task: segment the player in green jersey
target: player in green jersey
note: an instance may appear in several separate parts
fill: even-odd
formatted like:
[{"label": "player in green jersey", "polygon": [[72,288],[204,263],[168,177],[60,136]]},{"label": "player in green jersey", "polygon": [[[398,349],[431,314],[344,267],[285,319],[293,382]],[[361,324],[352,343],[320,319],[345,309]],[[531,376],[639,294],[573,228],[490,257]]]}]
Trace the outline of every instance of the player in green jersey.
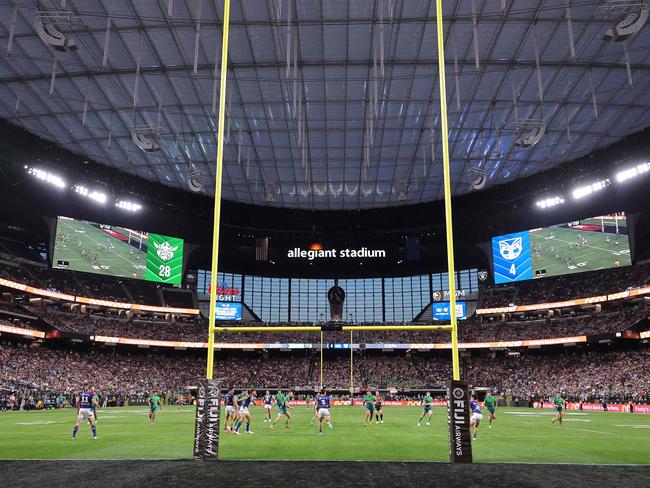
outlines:
[{"label": "player in green jersey", "polygon": [[366,426],[372,422],[373,415],[374,415],[376,396],[372,394],[371,390],[367,390],[366,394],[363,399],[364,403],[364,406],[366,410],[364,422],[364,426]]},{"label": "player in green jersey", "polygon": [[422,398],[421,403],[423,406],[423,410],[421,415],[418,421],[418,427],[421,426],[421,422],[426,415],[428,416],[426,423],[427,426],[430,425],[430,420],[433,414],[432,407],[433,399],[430,392],[426,392],[424,398]]},{"label": "player in green jersey", "polygon": [[496,413],[495,415],[497,405],[497,401],[496,397],[492,396],[491,392],[488,391],[484,400],[485,406],[488,411],[489,427],[490,429],[492,426],[492,422],[496,417]]},{"label": "player in green jersey", "polygon": [[552,421],[552,423],[558,422],[558,428],[561,427],[563,418],[563,412],[565,404],[565,400],[562,397],[560,393],[558,392],[553,400],[555,411],[555,416]]},{"label": "player in green jersey", "polygon": [[156,393],[158,392],[154,392],[148,397],[147,402],[150,408],[149,417],[149,421],[151,425],[155,422],[157,410],[160,408],[161,410],[161,397]]},{"label": "player in green jersey", "polygon": [[281,390],[278,390],[278,392],[275,396],[275,403],[278,408],[278,414],[275,420],[271,425],[271,429],[275,430],[275,426],[282,416],[286,416],[285,429],[291,429],[289,423],[292,417],[288,409],[294,409],[288,404],[292,396],[292,392],[287,392],[287,395],[282,394]]}]

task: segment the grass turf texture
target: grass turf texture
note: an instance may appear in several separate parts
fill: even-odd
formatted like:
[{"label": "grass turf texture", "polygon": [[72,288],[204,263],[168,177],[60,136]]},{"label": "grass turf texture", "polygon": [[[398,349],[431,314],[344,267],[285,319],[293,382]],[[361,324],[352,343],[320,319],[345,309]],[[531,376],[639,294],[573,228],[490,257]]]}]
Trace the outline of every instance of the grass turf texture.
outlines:
[{"label": "grass turf texture", "polygon": [[[436,408],[430,426],[416,427],[421,409],[413,407],[385,407],[385,424],[363,426],[364,409],[360,407],[335,407],[331,409],[334,430],[325,429],[324,435],[319,437],[317,425],[309,427],[312,410],[298,405],[293,411],[292,429],[286,431],[282,421],[275,432],[265,423],[261,406],[252,409],[254,435],[222,433],[219,458],[226,460],[279,460],[448,461],[446,409]],[[178,411],[175,407],[167,407],[159,413],[157,423],[148,425],[147,410],[142,407],[109,408],[99,411],[98,440],[92,440],[88,424],[82,424],[76,441],[71,441],[71,432],[76,416],[74,410],[52,411],[15,412],[0,414],[0,429],[3,441],[0,445],[0,459],[186,459],[191,457],[194,427],[191,406]],[[474,462],[587,463],[650,464],[650,415],[569,411],[561,429],[551,423],[552,411],[544,410],[502,408],[497,411],[497,419],[492,429],[488,429],[486,420],[481,426],[478,440],[473,443]]]},{"label": "grass turf texture", "polygon": [[[537,258],[534,252],[531,254],[533,270],[546,269],[546,276],[556,276],[570,273],[591,271],[615,267],[615,261],[619,261],[621,266],[631,265],[631,260],[627,235],[617,235],[610,233],[603,233],[599,231],[587,231],[575,229],[554,227],[530,232],[531,248],[536,244],[541,245],[541,261]],[[566,264],[554,258],[556,253],[573,258],[575,268],[571,268]],[[578,234],[587,239],[589,245],[578,249],[570,247],[579,243]]]},{"label": "grass turf texture", "polygon": [[[146,275],[146,265],[147,253],[139,250],[135,247],[100,230],[92,225],[82,221],[60,219],[58,222],[53,260],[54,268],[58,260],[68,261],[70,265],[69,269],[78,271],[130,278],[145,279]],[[97,263],[95,269],[91,264],[81,253],[84,248],[92,256],[97,256]],[[113,249],[107,250],[98,250],[96,245],[106,246],[108,239],[113,245]],[[66,246],[61,238],[63,232],[70,238]],[[75,241],[81,241],[81,246],[76,246]],[[116,228],[117,232],[124,229]]]}]

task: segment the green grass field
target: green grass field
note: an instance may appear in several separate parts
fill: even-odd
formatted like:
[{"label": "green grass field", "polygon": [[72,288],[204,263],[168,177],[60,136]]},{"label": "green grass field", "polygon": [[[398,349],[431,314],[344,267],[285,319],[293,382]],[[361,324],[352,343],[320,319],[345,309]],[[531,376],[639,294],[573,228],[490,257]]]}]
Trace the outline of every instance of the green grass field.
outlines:
[{"label": "green grass field", "polygon": [[[146,263],[147,255],[146,251],[140,251],[135,247],[102,231],[89,223],[82,221],[63,219],[58,219],[53,262],[53,267],[57,268],[57,261],[62,260],[69,262],[69,269],[92,273],[96,273],[129,278],[146,279]],[[121,228],[116,228],[116,232],[126,232]],[[109,249],[107,244],[110,240],[113,247]],[[67,242],[61,237],[68,236]],[[90,257],[97,258],[91,261]],[[86,252],[85,256],[82,251]]]},{"label": "green grass field", "polygon": [[[556,227],[541,230],[531,231],[530,235],[533,264],[533,270],[546,269],[546,276],[554,276],[570,273],[599,270],[614,267],[617,260],[621,266],[631,265],[631,259],[627,234],[618,236],[614,234]],[[588,240],[587,246],[576,248],[579,241],[578,234]],[[556,258],[556,254],[572,258],[572,262],[566,263]],[[534,250],[536,245],[541,248],[540,260]]]},{"label": "green grass field", "polygon": [[[261,407],[253,407],[252,435],[224,433],[221,437],[220,457],[225,460],[339,460],[448,461],[447,442],[446,409],[435,408],[431,426],[416,427],[420,409],[415,407],[385,407],[385,424],[362,426],[364,411],[362,407],[335,407],[331,409],[334,430],[327,430],[323,436],[319,436],[317,427],[310,427],[311,409],[295,406],[292,430],[279,429],[273,432],[264,421]],[[156,424],[149,426],[145,407],[125,408],[108,408],[100,411],[97,440],[92,440],[88,424],[82,425],[76,441],[71,441],[71,432],[76,416],[74,410],[0,413],[0,459],[150,459],[191,458],[193,434],[193,408],[167,407],[160,412]],[[547,410],[517,409],[498,409],[494,428],[488,430],[486,421],[481,427],[478,440],[473,443],[474,459],[478,462],[497,462],[631,464],[650,464],[650,416],[639,414],[568,412],[562,429],[550,424],[553,413]]]}]

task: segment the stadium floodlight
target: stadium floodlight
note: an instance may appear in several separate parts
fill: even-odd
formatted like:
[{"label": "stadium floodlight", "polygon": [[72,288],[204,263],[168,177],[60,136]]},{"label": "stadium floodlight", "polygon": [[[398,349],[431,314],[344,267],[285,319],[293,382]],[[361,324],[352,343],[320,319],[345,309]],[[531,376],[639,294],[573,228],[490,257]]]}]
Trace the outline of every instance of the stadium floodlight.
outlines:
[{"label": "stadium floodlight", "polygon": [[73,188],[75,192],[83,196],[88,196],[89,192],[89,191],[85,186],[81,185],[75,185],[74,188]]},{"label": "stadium floodlight", "polygon": [[88,198],[89,198],[101,204],[105,204],[107,200],[107,195],[104,193],[96,191],[92,191],[89,195],[88,193]]},{"label": "stadium floodlight", "polygon": [[609,178],[604,180],[600,180],[588,185],[578,187],[573,190],[572,194],[574,199],[580,199],[585,197],[591,194],[602,190],[611,184]]},{"label": "stadium floodlight", "polygon": [[63,190],[66,186],[65,182],[60,176],[38,168],[32,168],[25,166],[29,174],[56,187]]},{"label": "stadium floodlight", "polygon": [[82,185],[77,185],[72,189],[77,193],[94,201],[101,204],[105,204],[107,200],[107,196],[105,193],[95,190],[90,190],[86,187]]},{"label": "stadium floodlight", "polygon": [[115,205],[119,208],[122,209],[132,212],[137,212],[141,210],[142,206],[139,204],[134,202],[123,200],[118,200]]},{"label": "stadium floodlight", "polygon": [[564,199],[562,197],[556,196],[557,197],[552,197],[541,200],[536,202],[536,206],[545,209],[550,207],[554,207],[565,203]]},{"label": "stadium floodlight", "polygon": [[616,178],[617,182],[621,183],[628,180],[636,177],[650,171],[650,163],[643,163],[633,167],[629,168],[621,171],[616,174]]}]

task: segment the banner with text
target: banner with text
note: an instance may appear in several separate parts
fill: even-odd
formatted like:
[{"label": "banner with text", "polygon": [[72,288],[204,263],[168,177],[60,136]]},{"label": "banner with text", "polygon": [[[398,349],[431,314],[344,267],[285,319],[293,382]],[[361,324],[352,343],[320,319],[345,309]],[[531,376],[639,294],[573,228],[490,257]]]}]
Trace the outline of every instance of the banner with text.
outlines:
[{"label": "banner with text", "polygon": [[470,435],[470,424],[469,397],[468,386],[466,382],[451,380],[447,391],[448,405],[449,446],[450,450],[450,461],[457,463],[472,463],[472,451]]},{"label": "banner with text", "polygon": [[193,458],[196,460],[217,460],[218,454],[220,427],[220,392],[216,380],[200,380],[198,383],[196,404],[195,427]]}]

